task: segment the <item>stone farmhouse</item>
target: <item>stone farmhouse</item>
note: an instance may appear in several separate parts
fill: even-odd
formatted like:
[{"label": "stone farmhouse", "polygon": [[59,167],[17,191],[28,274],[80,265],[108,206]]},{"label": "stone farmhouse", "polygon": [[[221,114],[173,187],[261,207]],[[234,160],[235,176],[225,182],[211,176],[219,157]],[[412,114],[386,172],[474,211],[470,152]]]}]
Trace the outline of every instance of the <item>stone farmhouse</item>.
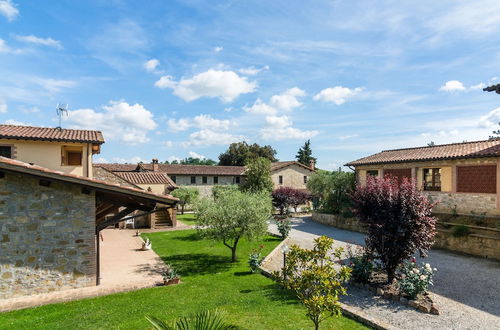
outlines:
[{"label": "stone farmhouse", "polygon": [[[130,179],[131,177],[140,173],[163,175],[171,179],[171,183],[167,183],[154,192],[159,192],[163,189],[174,189],[178,186],[188,186],[197,188],[202,196],[211,196],[212,192],[212,188],[216,185],[227,185],[234,184],[238,185],[244,183],[246,167],[242,166],[220,166],[196,165],[159,164],[157,159],[153,159],[150,164],[94,164],[94,170],[96,173],[101,171],[100,169],[110,172],[121,178]],[[284,162],[275,162],[271,164],[271,175],[275,188],[285,186],[305,190],[307,181],[310,175],[315,173],[314,162],[307,166],[295,161],[286,161]],[[153,180],[147,183],[142,183],[141,187],[145,187],[152,184]]]},{"label": "stone farmhouse", "polygon": [[404,177],[415,180],[418,188],[426,192],[433,201],[439,201],[434,210],[438,213],[455,213],[467,215],[471,212],[484,213],[488,215],[500,215],[500,186],[500,140],[486,140],[404,149],[388,150],[350,162],[346,166],[354,167],[358,183],[363,184],[368,176],[377,176],[392,175],[400,179]]},{"label": "stone farmhouse", "polygon": [[99,152],[99,147],[104,141],[100,132],[94,131],[0,125],[1,156],[0,165],[0,299],[4,299],[39,293],[89,286],[99,284],[100,270],[99,234],[101,230],[129,218],[153,214],[158,217],[174,214],[178,199],[166,194],[156,194],[129,183],[117,184],[92,178],[91,154]]}]

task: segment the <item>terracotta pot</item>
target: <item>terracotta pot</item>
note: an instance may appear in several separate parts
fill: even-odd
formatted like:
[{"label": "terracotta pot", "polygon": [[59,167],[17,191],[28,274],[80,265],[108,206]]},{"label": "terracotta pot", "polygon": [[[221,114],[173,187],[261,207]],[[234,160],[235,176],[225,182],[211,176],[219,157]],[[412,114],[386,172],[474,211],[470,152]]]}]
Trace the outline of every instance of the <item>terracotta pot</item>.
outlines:
[{"label": "terracotta pot", "polygon": [[172,279],[164,280],[164,285],[166,286],[171,285],[178,284],[180,280],[180,278],[176,278]]}]

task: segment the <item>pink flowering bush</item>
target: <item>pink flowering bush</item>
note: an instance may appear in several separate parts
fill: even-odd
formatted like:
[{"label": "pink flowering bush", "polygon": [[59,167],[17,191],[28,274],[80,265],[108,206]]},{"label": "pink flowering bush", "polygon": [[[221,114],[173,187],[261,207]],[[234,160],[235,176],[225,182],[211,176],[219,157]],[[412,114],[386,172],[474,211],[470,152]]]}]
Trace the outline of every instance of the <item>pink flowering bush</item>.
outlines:
[{"label": "pink flowering bush", "polygon": [[427,196],[418,190],[413,182],[404,179],[399,183],[396,177],[387,177],[382,178],[368,177],[365,185],[358,185],[353,197],[354,211],[358,218],[360,223],[368,231],[365,241],[368,252],[381,261],[382,266],[387,274],[389,284],[394,280],[396,268],[418,251],[421,256],[425,256],[427,251],[434,243],[436,219],[430,215],[434,205],[428,200]]}]

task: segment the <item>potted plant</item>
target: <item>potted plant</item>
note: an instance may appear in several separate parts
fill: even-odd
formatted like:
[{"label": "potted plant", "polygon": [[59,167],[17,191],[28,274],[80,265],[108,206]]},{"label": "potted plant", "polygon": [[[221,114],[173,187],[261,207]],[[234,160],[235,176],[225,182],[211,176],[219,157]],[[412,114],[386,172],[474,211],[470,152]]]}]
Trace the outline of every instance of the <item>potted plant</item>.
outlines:
[{"label": "potted plant", "polygon": [[163,279],[164,285],[168,285],[177,284],[180,282],[180,277],[177,273],[173,268],[169,267],[163,274]]},{"label": "potted plant", "polygon": [[254,273],[258,270],[262,263],[264,258],[261,256],[261,252],[264,246],[260,245],[259,249],[253,249],[251,254],[249,256],[248,263],[252,273]]}]

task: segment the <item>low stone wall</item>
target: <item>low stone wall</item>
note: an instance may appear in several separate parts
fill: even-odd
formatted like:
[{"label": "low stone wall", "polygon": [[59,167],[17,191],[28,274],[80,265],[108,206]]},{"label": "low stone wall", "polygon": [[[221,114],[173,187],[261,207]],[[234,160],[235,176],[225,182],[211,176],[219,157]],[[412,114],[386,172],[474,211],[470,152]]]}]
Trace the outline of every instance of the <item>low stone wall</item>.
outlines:
[{"label": "low stone wall", "polygon": [[95,285],[96,266],[95,249],[95,193],[83,194],[79,186],[54,181],[47,187],[39,185],[39,180],[33,177],[9,173],[5,173],[5,177],[0,179],[0,299]]},{"label": "low stone wall", "polygon": [[[496,230],[491,228],[491,235],[475,234],[473,228],[471,233],[465,236],[458,237],[454,236],[452,230],[442,229],[437,229],[437,233],[435,241],[434,247],[467,254],[475,256],[490,258],[500,260],[500,239]],[[312,220],[320,223],[338,228],[360,232],[365,232],[358,222],[355,218],[351,218],[345,219],[339,215],[316,213],[312,213]],[[483,229],[481,232],[487,231],[487,229]]]},{"label": "low stone wall", "polygon": [[434,208],[434,211],[438,213],[452,213],[455,208],[458,214],[470,214],[471,212],[480,213],[486,212],[489,215],[494,215],[498,214],[496,203],[497,199],[496,194],[454,193],[434,192],[426,191],[425,194],[434,202],[439,202]]}]

